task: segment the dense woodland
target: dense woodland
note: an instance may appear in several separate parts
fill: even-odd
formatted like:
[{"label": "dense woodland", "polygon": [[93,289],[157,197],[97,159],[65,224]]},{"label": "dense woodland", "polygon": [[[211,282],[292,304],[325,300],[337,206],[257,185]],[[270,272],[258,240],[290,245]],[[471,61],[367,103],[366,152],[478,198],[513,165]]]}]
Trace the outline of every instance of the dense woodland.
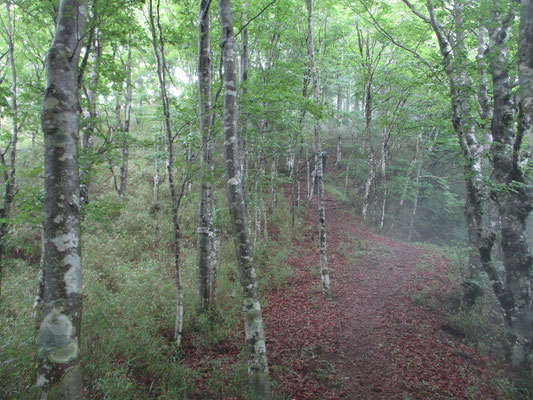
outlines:
[{"label": "dense woodland", "polygon": [[533,206],[530,160],[533,137],[533,6],[529,0],[316,0],[198,0],[63,0],[31,1],[1,1],[0,30],[0,397],[7,399],[66,399],[205,398],[191,382],[196,371],[187,364],[184,348],[213,348],[232,337],[242,342],[241,353],[228,378],[220,364],[208,364],[210,383],[234,388],[219,398],[293,398],[271,383],[268,362],[268,331],[263,328],[262,307],[266,292],[284,286],[292,273],[286,262],[303,234],[302,214],[311,208],[317,217],[312,237],[317,249],[315,281],[325,303],[337,301],[328,261],[326,195],[351,209],[354,216],[377,232],[400,241],[433,243],[445,257],[456,253],[462,270],[455,272],[458,308],[472,324],[475,340],[493,342],[501,336],[494,354],[512,374],[517,396],[528,397],[533,349],[532,255],[527,220]]}]

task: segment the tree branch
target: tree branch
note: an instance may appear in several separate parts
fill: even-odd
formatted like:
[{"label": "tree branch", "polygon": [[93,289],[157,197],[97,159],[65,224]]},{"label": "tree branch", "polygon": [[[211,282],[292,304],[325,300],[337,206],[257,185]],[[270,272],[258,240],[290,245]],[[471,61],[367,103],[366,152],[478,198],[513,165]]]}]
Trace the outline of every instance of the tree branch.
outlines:
[{"label": "tree branch", "polygon": [[429,24],[431,24],[431,22],[430,18],[425,16],[422,14],[417,10],[416,9],[413,4],[412,4],[407,0],[402,0],[411,10],[414,14],[426,23]]},{"label": "tree branch", "polygon": [[235,35],[236,38],[252,21],[256,19],[265,11],[278,0],[272,0],[269,4],[264,7],[257,15],[252,18],[244,25],[243,25]]}]

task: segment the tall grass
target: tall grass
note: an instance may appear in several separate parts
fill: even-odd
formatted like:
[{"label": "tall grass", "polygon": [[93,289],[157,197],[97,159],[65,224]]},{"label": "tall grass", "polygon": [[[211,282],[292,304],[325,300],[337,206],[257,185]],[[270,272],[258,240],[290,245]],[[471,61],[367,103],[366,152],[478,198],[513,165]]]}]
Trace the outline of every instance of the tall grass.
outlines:
[{"label": "tall grass", "polygon": [[[194,382],[202,374],[208,374],[209,384],[216,398],[246,396],[246,367],[243,357],[229,369],[220,368],[220,358],[209,361],[199,371],[183,363],[183,355],[172,341],[175,318],[176,293],[172,251],[172,226],[168,205],[170,201],[165,185],[161,185],[160,210],[154,210],[152,206],[151,174],[144,165],[132,170],[130,192],[136,194],[121,205],[104,173],[95,174],[90,206],[85,210],[82,228],[82,256],[84,272],[84,297],[82,331],[82,352],[87,399],[171,399],[203,398]],[[182,232],[182,271],[185,296],[185,340],[188,346],[205,351],[239,335],[241,311],[239,276],[223,195],[219,198],[220,215],[218,220],[222,233],[217,292],[217,308],[208,315],[196,315],[196,217],[197,195],[194,189],[184,200],[180,216]],[[38,254],[32,254],[33,265],[23,260],[12,261],[4,280],[0,320],[0,399],[32,399],[38,397],[34,385],[36,373],[36,342],[37,322],[33,315],[32,305],[35,297]],[[291,247],[289,206],[286,199],[281,197],[270,221],[277,235],[267,242],[260,242],[254,249],[261,291],[282,285],[292,271],[286,263]],[[20,237],[39,237],[40,227],[20,227]],[[40,244],[30,246],[37,253]]]}]

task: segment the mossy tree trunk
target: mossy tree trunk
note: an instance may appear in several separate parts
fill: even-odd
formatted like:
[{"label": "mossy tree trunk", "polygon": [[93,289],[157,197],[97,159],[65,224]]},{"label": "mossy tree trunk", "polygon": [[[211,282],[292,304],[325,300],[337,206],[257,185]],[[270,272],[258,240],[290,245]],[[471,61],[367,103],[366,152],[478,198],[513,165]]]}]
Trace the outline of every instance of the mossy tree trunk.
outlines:
[{"label": "mossy tree trunk", "polygon": [[78,139],[78,117],[80,111],[78,81],[78,64],[87,18],[87,1],[71,0],[61,0],[55,34],[46,59],[46,83],[42,111],[42,125],[45,141],[45,182],[43,260],[44,296],[38,340],[38,368],[37,385],[42,391],[41,399],[80,399],[84,396],[80,358],[81,318],[82,308],[82,279],[80,251]]}]

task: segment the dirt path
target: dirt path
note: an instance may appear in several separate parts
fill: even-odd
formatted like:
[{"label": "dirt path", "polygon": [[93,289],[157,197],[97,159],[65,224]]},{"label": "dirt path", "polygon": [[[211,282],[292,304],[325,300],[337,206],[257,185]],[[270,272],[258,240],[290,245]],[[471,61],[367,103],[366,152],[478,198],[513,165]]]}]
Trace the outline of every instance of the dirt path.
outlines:
[{"label": "dirt path", "polygon": [[445,260],[418,247],[398,242],[376,235],[332,201],[328,199],[327,209],[328,251],[332,290],[335,298],[331,303],[323,301],[319,287],[317,235],[312,233],[316,231],[316,214],[312,206],[306,211],[304,226],[307,233],[297,245],[293,256],[289,261],[294,270],[294,276],[288,286],[269,295],[264,315],[267,331],[269,359],[276,392],[290,393],[292,399],[497,399],[502,397],[493,384],[492,359],[482,356],[464,344],[443,318],[439,301],[450,288]]}]

